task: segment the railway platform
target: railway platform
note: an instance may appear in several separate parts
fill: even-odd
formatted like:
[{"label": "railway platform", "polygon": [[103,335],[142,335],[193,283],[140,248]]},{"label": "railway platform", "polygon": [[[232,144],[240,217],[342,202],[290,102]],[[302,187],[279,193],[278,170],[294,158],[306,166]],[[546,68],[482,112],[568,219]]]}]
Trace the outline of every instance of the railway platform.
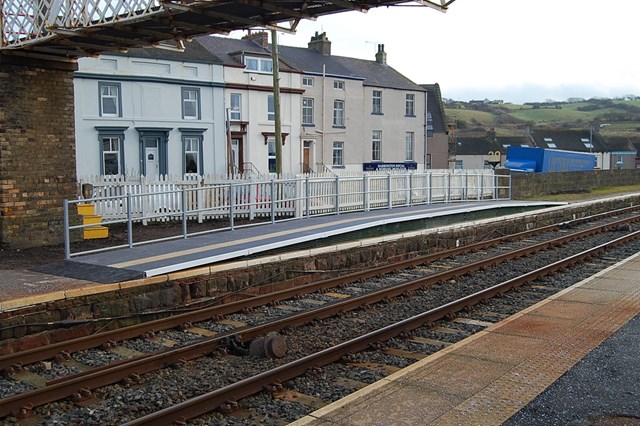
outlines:
[{"label": "railway platform", "polygon": [[640,315],[640,257],[639,253],[527,309],[348,396],[290,424],[291,426],[431,425],[640,425],[640,371],[637,367],[640,356]]},{"label": "railway platform", "polygon": [[[358,231],[421,220],[450,217],[460,215],[458,222],[468,221],[475,214],[501,216],[514,209],[540,209],[557,207],[567,203],[519,201],[482,201],[447,204],[433,204],[346,214],[311,217],[211,233],[187,238],[148,244],[74,257],[70,260],[56,259],[38,259],[39,266],[28,270],[0,270],[3,290],[0,294],[0,312],[12,309],[58,300],[107,292],[177,278],[209,273],[224,262],[238,262],[250,255],[265,254],[271,250],[291,248],[300,243],[317,241]],[[273,257],[264,261],[274,261]]]}]

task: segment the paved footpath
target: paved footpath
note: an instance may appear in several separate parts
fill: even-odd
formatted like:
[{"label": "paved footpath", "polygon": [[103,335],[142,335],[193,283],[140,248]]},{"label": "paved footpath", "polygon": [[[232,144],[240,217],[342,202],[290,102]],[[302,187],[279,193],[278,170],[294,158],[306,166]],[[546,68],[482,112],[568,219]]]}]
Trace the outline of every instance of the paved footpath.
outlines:
[{"label": "paved footpath", "polygon": [[478,425],[569,425],[640,425],[640,319],[640,253],[626,260],[462,341],[455,344],[295,422],[289,426]]}]

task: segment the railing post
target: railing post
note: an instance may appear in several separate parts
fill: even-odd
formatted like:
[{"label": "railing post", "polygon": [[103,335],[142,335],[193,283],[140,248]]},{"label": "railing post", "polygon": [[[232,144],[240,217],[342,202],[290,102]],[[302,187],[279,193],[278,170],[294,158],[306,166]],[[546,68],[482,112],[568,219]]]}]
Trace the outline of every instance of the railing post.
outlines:
[{"label": "railing post", "polygon": [[387,195],[388,201],[388,209],[391,209],[392,207],[392,190],[391,186],[392,182],[391,175],[390,172],[387,176],[387,185],[388,197]]},{"label": "railing post", "polygon": [[235,214],[234,210],[235,188],[233,184],[229,184],[229,207],[230,229],[234,231],[234,214]]},{"label": "railing post", "polygon": [[364,211],[369,211],[370,209],[370,186],[369,188],[370,182],[369,175],[366,173],[364,173],[363,178],[363,207]]},{"label": "railing post", "polygon": [[428,204],[432,204],[432,172],[429,172],[427,175],[427,190],[428,188],[427,197],[427,202]]},{"label": "railing post", "polygon": [[183,188],[182,191],[181,209],[182,211],[182,230],[183,238],[186,239],[187,237],[187,192],[186,188]]},{"label": "railing post", "polygon": [[64,232],[64,244],[65,260],[70,259],[70,241],[69,218],[69,203],[67,199],[63,199],[63,210]]},{"label": "railing post", "polygon": [[466,202],[467,200],[468,202],[469,192],[469,173],[467,172],[465,172],[465,182],[462,195],[462,200]]},{"label": "railing post", "polygon": [[339,195],[340,197],[339,182],[339,176],[336,176],[335,185],[335,204],[336,214],[340,214]]},{"label": "railing post", "polygon": [[408,202],[409,206],[413,206],[413,177],[409,172],[408,177],[409,183],[408,187],[409,189],[409,193]]},{"label": "railing post", "polygon": [[131,248],[133,247],[133,240],[132,217],[132,210],[131,212],[132,197],[130,192],[127,192],[126,201],[127,199],[127,213],[126,211],[127,219],[127,233],[128,247]]},{"label": "railing post", "polygon": [[310,177],[308,174],[305,179],[305,213],[307,218],[311,217],[310,216],[311,204],[311,193],[310,189],[311,189]]},{"label": "railing post", "polygon": [[275,212],[276,196],[275,185],[275,181],[272,177],[271,181],[270,190],[271,205],[270,203],[271,213],[271,224],[275,223]]},{"label": "railing post", "polygon": [[447,176],[447,193],[446,202],[449,203],[451,202],[451,197],[452,173],[448,173]]},{"label": "railing post", "polygon": [[484,179],[484,174],[479,174],[479,181],[480,179],[479,186],[479,192],[477,200],[480,201],[482,201],[483,197]]}]

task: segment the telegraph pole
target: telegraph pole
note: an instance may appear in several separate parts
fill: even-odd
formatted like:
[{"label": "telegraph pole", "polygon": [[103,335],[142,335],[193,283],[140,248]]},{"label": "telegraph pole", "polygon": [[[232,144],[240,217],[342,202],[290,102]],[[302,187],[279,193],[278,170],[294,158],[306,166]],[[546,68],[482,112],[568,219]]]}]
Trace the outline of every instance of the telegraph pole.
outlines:
[{"label": "telegraph pole", "polygon": [[271,29],[272,45],[272,55],[273,87],[275,122],[275,136],[276,172],[277,176],[282,175],[282,140],[281,125],[280,102],[279,73],[279,58],[277,40],[277,34],[275,29]]}]

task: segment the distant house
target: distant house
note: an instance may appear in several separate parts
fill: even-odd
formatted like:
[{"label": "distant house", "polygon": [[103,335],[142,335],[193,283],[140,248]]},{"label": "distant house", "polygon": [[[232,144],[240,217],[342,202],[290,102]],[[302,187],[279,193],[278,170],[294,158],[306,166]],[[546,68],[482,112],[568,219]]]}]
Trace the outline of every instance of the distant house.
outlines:
[{"label": "distant house", "polygon": [[78,71],[74,74],[77,175],[135,175],[156,176],[169,174],[182,175],[225,174],[224,126],[223,69],[220,60],[196,43],[188,43],[184,53],[155,49],[129,49],[127,54],[106,54],[93,58],[81,58],[78,62]]},{"label": "distant house", "polygon": [[579,152],[584,152],[596,154],[596,168],[605,170],[614,169],[631,169],[636,168],[636,157],[637,150],[627,138],[610,137],[606,138],[599,133],[592,133],[588,130],[573,130],[536,128],[531,133],[531,139],[533,144],[537,147]]},{"label": "distant house", "polygon": [[[526,143],[526,138],[510,138],[496,137],[494,132],[489,132],[484,136],[458,136],[455,159],[455,169],[491,169],[491,168],[504,165],[506,149],[510,144],[522,144]],[[499,164],[492,164],[496,159],[499,156]]]},{"label": "distant house", "polygon": [[421,86],[427,90],[427,168],[432,169],[442,169],[453,168],[453,164],[449,164],[450,156],[448,138],[449,129],[446,124],[446,118],[439,84],[422,84]]}]

